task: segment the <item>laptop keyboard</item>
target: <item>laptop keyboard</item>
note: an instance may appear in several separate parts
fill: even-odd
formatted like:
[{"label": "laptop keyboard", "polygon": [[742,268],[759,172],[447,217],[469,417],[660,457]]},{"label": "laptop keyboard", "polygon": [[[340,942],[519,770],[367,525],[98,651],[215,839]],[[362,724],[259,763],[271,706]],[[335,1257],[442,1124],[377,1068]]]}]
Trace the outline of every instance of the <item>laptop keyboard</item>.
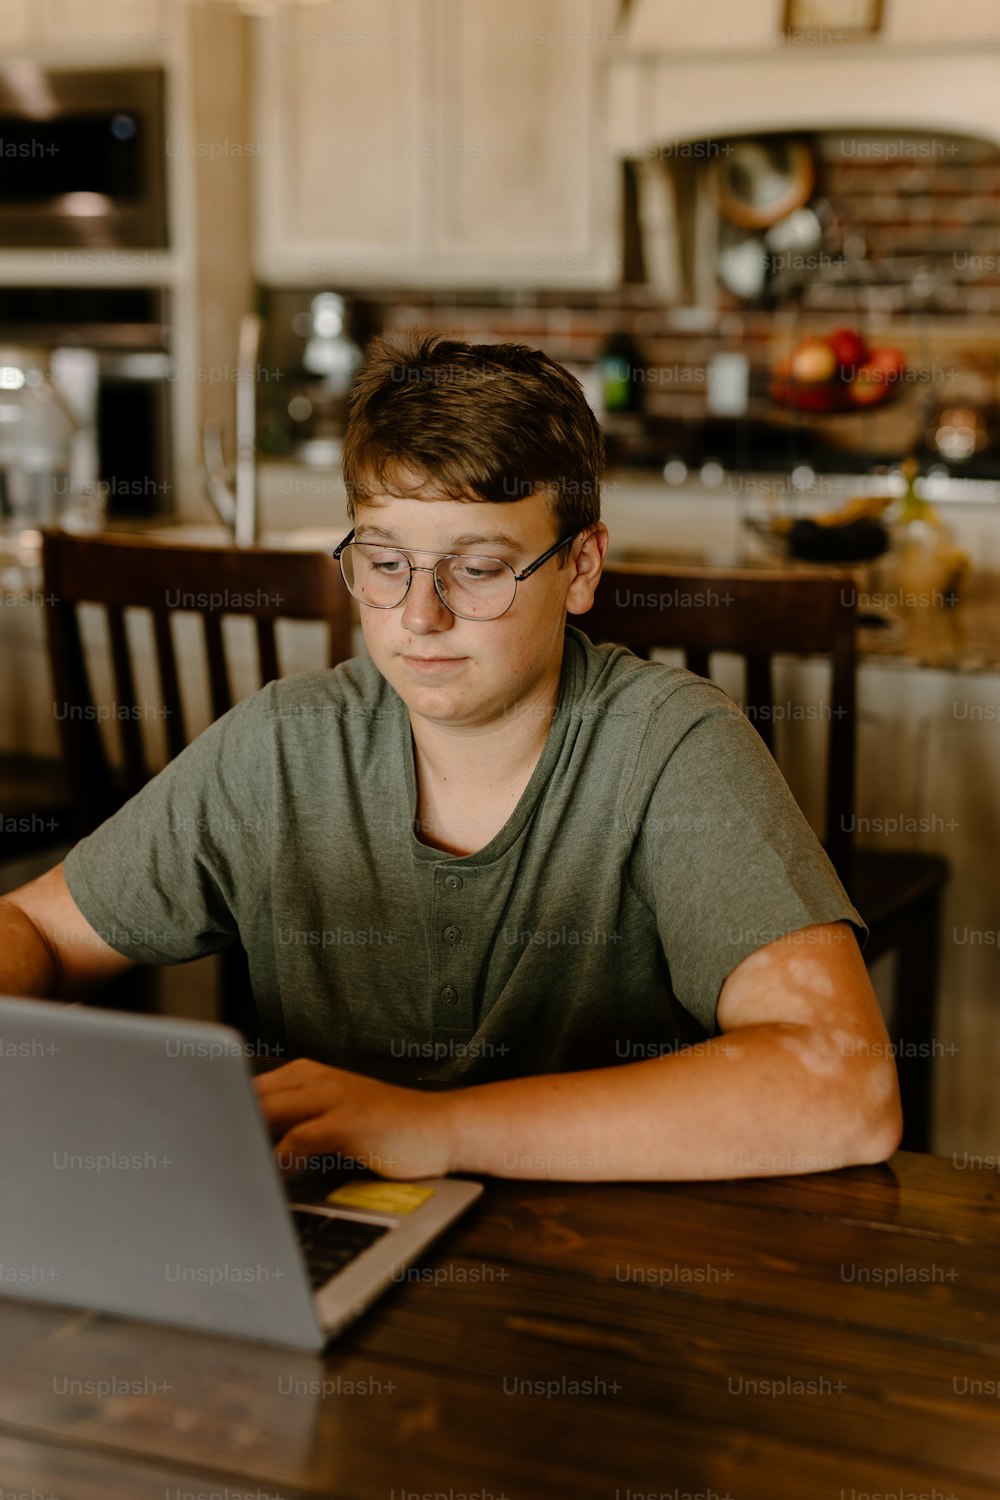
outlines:
[{"label": "laptop keyboard", "polygon": [[316,1291],[389,1230],[386,1226],[292,1209],[292,1216],[303,1252],[311,1285]]}]

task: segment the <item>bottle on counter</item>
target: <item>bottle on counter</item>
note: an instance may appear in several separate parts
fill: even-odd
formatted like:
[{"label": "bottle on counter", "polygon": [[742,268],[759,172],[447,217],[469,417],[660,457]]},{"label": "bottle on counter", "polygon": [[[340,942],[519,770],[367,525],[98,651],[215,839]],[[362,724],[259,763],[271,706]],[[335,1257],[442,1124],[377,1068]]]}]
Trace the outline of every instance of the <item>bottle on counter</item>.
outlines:
[{"label": "bottle on counter", "polygon": [[628,413],[639,410],[641,403],[642,362],[630,336],[625,331],[616,331],[609,336],[599,357],[598,363],[602,384],[602,404],[606,414]]},{"label": "bottle on counter", "polygon": [[941,520],[933,506],[916,492],[919,462],[912,455],[903,461],[901,469],[906,485],[892,528],[893,562],[894,581],[903,606],[921,606],[955,602],[959,582],[968,565],[968,556],[957,547],[952,530]]}]

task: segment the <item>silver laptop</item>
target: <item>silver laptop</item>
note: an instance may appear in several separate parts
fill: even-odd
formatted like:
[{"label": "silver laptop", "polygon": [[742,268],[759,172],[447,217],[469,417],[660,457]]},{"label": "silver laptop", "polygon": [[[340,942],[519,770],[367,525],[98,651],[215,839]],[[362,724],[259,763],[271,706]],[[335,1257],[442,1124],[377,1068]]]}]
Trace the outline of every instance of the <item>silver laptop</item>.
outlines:
[{"label": "silver laptop", "polygon": [[405,1273],[418,1254],[479,1196],[482,1184],[449,1178],[404,1183],[350,1170],[316,1175],[283,1186],[251,1082],[246,1045],[236,1031],[215,1024],[125,1014],[76,1005],[0,998],[0,1295],[72,1306],[317,1351]]}]

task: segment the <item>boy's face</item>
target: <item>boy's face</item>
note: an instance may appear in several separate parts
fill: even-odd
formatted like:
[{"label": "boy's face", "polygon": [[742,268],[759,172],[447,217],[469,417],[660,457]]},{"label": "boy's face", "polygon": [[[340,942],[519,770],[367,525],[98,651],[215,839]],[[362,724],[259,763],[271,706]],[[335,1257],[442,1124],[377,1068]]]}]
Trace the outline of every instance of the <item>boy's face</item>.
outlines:
[{"label": "boy's face", "polygon": [[[595,537],[572,543],[570,562],[561,570],[555,556],[517,586],[513,604],[505,614],[493,620],[471,620],[454,616],[438,597],[431,572],[415,572],[403,603],[390,609],[359,607],[364,637],[371,659],[407,705],[410,713],[445,727],[484,727],[502,720],[531,698],[545,699],[560,674],[566,609],[578,614],[590,606],[607,542],[607,530],[601,523]],[[536,494],[516,502],[500,503],[385,498],[356,504],[356,541],[386,543],[409,553],[415,566],[431,568],[439,554],[467,552],[504,559],[518,574],[558,540],[545,496]],[[440,665],[420,666],[428,658],[444,658]]]}]

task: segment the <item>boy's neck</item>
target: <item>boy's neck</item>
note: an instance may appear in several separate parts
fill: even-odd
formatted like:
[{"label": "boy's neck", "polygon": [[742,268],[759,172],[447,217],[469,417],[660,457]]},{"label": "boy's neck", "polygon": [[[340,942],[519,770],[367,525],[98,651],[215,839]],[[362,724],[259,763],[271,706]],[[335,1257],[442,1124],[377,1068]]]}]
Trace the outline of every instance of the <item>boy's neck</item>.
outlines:
[{"label": "boy's neck", "polygon": [[485,795],[512,782],[529,778],[544,749],[558,702],[561,672],[557,669],[554,679],[541,683],[530,697],[491,722],[473,726],[446,726],[410,714],[410,718],[418,775],[431,779],[435,784],[459,789],[479,787]]}]

